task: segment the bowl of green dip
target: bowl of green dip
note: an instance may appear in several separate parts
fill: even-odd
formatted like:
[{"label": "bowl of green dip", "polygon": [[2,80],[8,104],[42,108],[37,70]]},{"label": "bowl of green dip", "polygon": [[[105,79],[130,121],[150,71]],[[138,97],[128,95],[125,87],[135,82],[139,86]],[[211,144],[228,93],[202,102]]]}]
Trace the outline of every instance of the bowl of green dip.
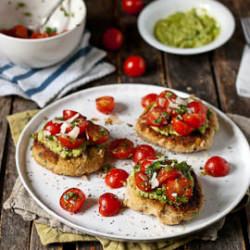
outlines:
[{"label": "bowl of green dip", "polygon": [[233,15],[225,6],[218,2],[213,0],[157,0],[145,7],[138,19],[138,29],[143,39],[152,46],[160,50],[168,53],[184,55],[198,54],[213,50],[221,46],[231,38],[235,28],[235,21]]}]

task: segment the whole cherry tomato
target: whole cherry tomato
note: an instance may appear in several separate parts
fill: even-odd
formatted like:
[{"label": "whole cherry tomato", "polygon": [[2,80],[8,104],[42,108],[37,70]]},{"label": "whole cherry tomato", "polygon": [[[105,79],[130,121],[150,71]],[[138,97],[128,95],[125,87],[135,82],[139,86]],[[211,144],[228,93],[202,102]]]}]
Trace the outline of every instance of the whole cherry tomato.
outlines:
[{"label": "whole cherry tomato", "polygon": [[120,201],[117,196],[111,193],[103,193],[99,198],[99,213],[103,216],[107,217],[109,216],[113,216],[119,213],[120,209],[121,209],[122,205]]},{"label": "whole cherry tomato", "polygon": [[187,201],[191,198],[193,194],[193,190],[192,181],[183,176],[182,177],[174,179],[169,180],[165,182],[166,194],[169,200],[176,202],[177,201],[177,197],[184,197],[188,200]]},{"label": "whole cherry tomato", "polygon": [[142,98],[141,103],[142,107],[145,108],[149,107],[154,103],[156,102],[158,95],[153,93],[149,93],[151,94],[148,94]]},{"label": "whole cherry tomato", "polygon": [[122,9],[125,13],[134,15],[135,14],[139,13],[142,9],[144,4],[142,0],[122,0]]},{"label": "whole cherry tomato", "polygon": [[181,176],[180,172],[178,170],[174,169],[167,170],[162,168],[159,172],[157,176],[157,178],[159,182],[159,184],[163,184],[164,183],[168,180],[172,180],[177,178],[177,177]]},{"label": "whole cherry tomato", "polygon": [[114,97],[110,96],[103,96],[96,99],[96,106],[97,110],[101,112],[101,113],[108,114],[112,113],[113,109],[114,111],[115,106],[115,102]]},{"label": "whole cherry tomato", "polygon": [[68,149],[73,149],[78,148],[83,144],[85,140],[83,138],[79,138],[73,139],[65,135],[61,135],[57,137],[58,141],[60,142],[62,146]]},{"label": "whole cherry tomato", "polygon": [[230,168],[230,166],[228,162],[223,158],[219,156],[213,156],[206,161],[204,169],[206,174],[216,177],[220,177],[228,175]]},{"label": "whole cherry tomato", "polygon": [[110,143],[109,150],[112,157],[118,159],[127,159],[133,156],[134,146],[133,142],[128,139],[122,138],[124,139],[118,139],[114,140]]},{"label": "whole cherry tomato", "polygon": [[105,181],[106,185],[107,185],[112,188],[119,188],[124,186],[129,175],[125,170],[116,168],[114,168],[110,170],[105,177]]},{"label": "whole cherry tomato", "polygon": [[153,190],[152,189],[151,185],[149,181],[149,177],[148,176],[145,172],[139,171],[140,172],[136,172],[134,178],[135,176],[135,183],[137,187],[138,188],[143,191],[145,192],[149,192]]},{"label": "whole cherry tomato", "polygon": [[87,139],[94,144],[101,144],[107,142],[109,138],[109,131],[105,128],[99,125],[94,124],[90,122],[89,123],[86,130]]},{"label": "whole cherry tomato", "polygon": [[168,121],[170,117],[169,113],[165,112],[167,111],[162,108],[158,107],[154,107],[148,111],[145,115],[147,125],[152,126],[160,127],[168,124]]},{"label": "whole cherry tomato", "polygon": [[106,30],[103,35],[103,44],[106,49],[113,51],[120,49],[123,43],[123,39],[124,40],[122,32],[119,29],[115,28],[110,28]]},{"label": "whole cherry tomato", "polygon": [[63,209],[72,213],[76,213],[79,212],[83,205],[86,199],[86,197],[85,195],[80,189],[76,188],[70,188],[64,192],[60,198],[60,205]]},{"label": "whole cherry tomato", "polygon": [[50,121],[46,123],[44,127],[44,130],[49,132],[51,135],[55,135],[59,133],[60,133],[62,123],[61,125],[61,123],[57,123],[56,121],[56,123],[52,121]]},{"label": "whole cherry tomato", "polygon": [[144,144],[137,146],[134,150],[133,160],[135,163],[139,163],[139,161],[146,159],[154,159],[156,156],[156,152],[153,147],[152,147],[149,145]]},{"label": "whole cherry tomato", "polygon": [[173,128],[178,134],[182,136],[186,136],[190,134],[194,129],[189,125],[184,122],[184,121],[179,119],[176,117],[175,116],[172,120],[172,124]]},{"label": "whole cherry tomato", "polygon": [[135,56],[129,56],[125,61],[123,65],[123,70],[126,75],[130,77],[137,77],[142,76],[145,72],[146,68],[146,64],[144,59],[140,56],[133,55]]}]

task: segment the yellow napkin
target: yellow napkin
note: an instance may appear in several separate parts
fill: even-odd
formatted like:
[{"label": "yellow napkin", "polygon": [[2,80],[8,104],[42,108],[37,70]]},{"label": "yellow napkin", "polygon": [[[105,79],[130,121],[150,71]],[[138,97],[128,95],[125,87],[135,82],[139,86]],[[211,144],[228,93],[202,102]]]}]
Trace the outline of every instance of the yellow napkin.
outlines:
[{"label": "yellow napkin", "polygon": [[[137,250],[152,250],[156,249],[169,250],[173,250],[195,239],[214,240],[217,238],[217,233],[224,224],[224,220],[221,220],[214,225],[198,233],[188,236],[172,240],[168,240],[150,243],[142,243],[122,242],[114,241],[98,237],[91,236],[77,232],[76,234],[72,228],[72,232],[63,232],[60,227],[52,227],[48,225],[35,222],[36,229],[40,238],[42,244],[47,245],[53,243],[60,243],[82,241],[99,241],[102,245],[105,250],[121,250],[126,249]],[[12,137],[15,144],[17,143],[19,136],[21,132],[30,119],[39,111],[37,110],[32,110],[24,112],[15,114],[7,117],[10,127]],[[5,208],[13,208],[14,211],[23,216],[24,219],[27,219],[27,214],[30,213],[30,210],[25,211],[26,208],[14,207],[14,201],[18,193],[26,192],[18,179],[14,188],[11,197],[5,203]],[[15,188],[22,189],[24,190],[18,190],[19,192],[14,191]],[[20,203],[20,199],[22,203],[22,197],[18,197]],[[244,206],[248,199],[243,203],[243,207]],[[45,212],[42,210],[41,214]],[[23,215],[26,214],[26,217]]]}]

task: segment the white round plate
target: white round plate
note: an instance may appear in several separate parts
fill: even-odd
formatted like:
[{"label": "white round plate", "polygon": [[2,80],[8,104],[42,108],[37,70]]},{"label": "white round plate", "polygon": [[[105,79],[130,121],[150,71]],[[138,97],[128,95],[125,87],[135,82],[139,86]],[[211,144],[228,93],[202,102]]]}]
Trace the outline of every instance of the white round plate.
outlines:
[{"label": "white round plate", "polygon": [[[186,234],[199,230],[223,217],[235,207],[244,195],[248,187],[250,177],[249,159],[250,152],[248,144],[242,133],[234,123],[224,114],[216,109],[219,117],[220,129],[216,135],[213,147],[208,151],[190,154],[174,154],[164,150],[156,149],[171,157],[186,161],[192,165],[202,184],[205,198],[205,204],[203,209],[197,217],[191,221],[177,226],[167,226],[160,223],[155,217],[144,215],[130,209],[125,209],[118,215],[114,217],[101,217],[98,212],[97,198],[104,192],[112,192],[118,195],[121,199],[124,197],[125,187],[120,189],[112,190],[104,184],[103,175],[99,173],[91,175],[88,179],[80,177],[67,177],[54,174],[37,164],[32,157],[31,150],[32,140],[30,135],[43,125],[45,121],[61,115],[63,109],[71,109],[76,110],[90,118],[98,118],[98,123],[103,125],[107,117],[96,110],[95,99],[100,96],[111,95],[115,98],[117,105],[114,113],[119,122],[113,125],[107,125],[113,138],[129,138],[137,144],[144,142],[137,137],[131,124],[135,124],[137,117],[144,111],[140,105],[141,97],[151,92],[159,93],[166,88],[156,86],[131,84],[116,84],[87,89],[71,95],[56,102],[39,112],[28,124],[21,134],[16,151],[16,162],[18,172],[24,186],[35,201],[48,213],[67,225],[86,233],[110,238],[118,240],[146,241],[170,238]],[[83,190],[89,198],[80,213],[72,215],[59,207],[59,199],[62,193],[69,187],[77,187]],[[231,170],[229,176],[218,178],[201,175],[200,168],[211,155],[219,155],[226,158],[231,163]],[[119,161],[115,165],[130,171],[132,167],[132,161]],[[176,91],[180,96],[187,97],[187,94]]]},{"label": "white round plate", "polygon": [[[184,55],[190,55],[202,53],[215,49],[219,47],[229,40],[233,33],[235,28],[235,21],[233,16],[231,12],[225,6],[218,2],[213,0],[158,0],[154,1],[145,7],[141,13],[138,19],[138,28],[141,35],[144,40],[152,46],[160,50],[168,53]],[[217,21],[220,27],[220,33],[216,39],[212,42],[208,44],[201,47],[195,48],[179,48],[171,47],[161,43],[155,38],[154,33],[154,27],[157,21],[179,11],[187,11],[193,8],[200,9],[205,9],[210,16],[214,17]]]}]

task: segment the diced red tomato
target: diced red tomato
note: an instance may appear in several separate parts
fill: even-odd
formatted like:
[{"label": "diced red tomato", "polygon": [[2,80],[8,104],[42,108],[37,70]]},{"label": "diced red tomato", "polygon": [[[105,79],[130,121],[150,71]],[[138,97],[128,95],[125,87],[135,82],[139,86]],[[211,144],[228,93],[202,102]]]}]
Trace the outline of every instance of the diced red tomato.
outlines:
[{"label": "diced red tomato", "polygon": [[138,188],[143,191],[145,192],[149,192],[152,191],[152,188],[150,184],[148,175],[144,172],[140,171],[135,173],[135,183],[137,187]]},{"label": "diced red tomato", "polygon": [[186,136],[190,134],[191,134],[191,133],[194,129],[183,121],[183,120],[178,119],[178,117],[174,117],[172,120],[172,124],[173,128],[178,134],[182,136]]},{"label": "diced red tomato", "polygon": [[117,215],[120,211],[122,207],[122,203],[121,202],[116,195],[115,195],[111,193],[103,193],[99,198],[99,202],[98,200],[99,206],[99,212],[102,216],[107,217]]},{"label": "diced red tomato", "polygon": [[114,97],[110,96],[103,96],[96,99],[96,106],[97,110],[101,112],[101,113],[108,114],[112,113],[115,107],[115,102]]},{"label": "diced red tomato", "polygon": [[25,26],[21,25],[16,25],[13,30],[14,30],[15,36],[18,38],[28,38],[28,30]]},{"label": "diced red tomato", "polygon": [[113,158],[120,159],[127,159],[133,156],[134,146],[133,142],[128,139],[122,138],[124,139],[118,139],[114,140],[110,143],[109,150],[110,153]]},{"label": "diced red tomato", "polygon": [[109,137],[109,131],[105,128],[99,125],[94,124],[90,122],[89,123],[86,130],[87,139],[94,144],[102,144],[108,141]]},{"label": "diced red tomato", "polygon": [[60,123],[56,123],[52,121],[50,121],[46,123],[44,127],[44,130],[48,131],[48,133],[49,131],[51,135],[55,135],[59,133],[60,133],[61,126],[62,124]]},{"label": "diced red tomato", "polygon": [[177,98],[176,94],[175,94],[171,91],[168,90],[161,92],[158,97],[156,101],[157,102],[157,106],[162,108],[166,110],[168,108],[170,101],[172,101],[176,99]]},{"label": "diced red tomato", "polygon": [[157,94],[151,93],[149,94],[148,94],[142,98],[141,103],[142,107],[145,108],[146,108],[150,107],[153,103],[155,103],[158,96]]},{"label": "diced red tomato", "polygon": [[181,174],[178,170],[174,169],[166,170],[162,168],[159,172],[157,176],[157,180],[158,179],[160,185],[166,182],[166,181],[176,179],[176,178],[181,176]]},{"label": "diced red tomato", "polygon": [[146,120],[147,125],[152,126],[160,127],[168,124],[168,121],[170,117],[168,113],[167,113],[165,109],[159,107],[155,107],[151,109],[143,116],[147,119]]},{"label": "diced red tomato", "polygon": [[85,140],[83,138],[79,138],[73,139],[69,137],[64,135],[61,135],[57,137],[58,141],[60,142],[62,146],[68,149],[74,149],[78,148],[83,144]]},{"label": "diced red tomato", "polygon": [[86,197],[85,195],[80,189],[76,188],[70,188],[64,192],[60,198],[60,206],[65,210],[72,213],[76,213],[80,211],[86,199]]},{"label": "diced red tomato", "polygon": [[206,116],[203,112],[202,114],[198,113],[185,113],[183,116],[183,121],[190,126],[195,129],[197,129],[201,127],[201,126],[205,124],[206,120]]},{"label": "diced red tomato", "polygon": [[116,168],[114,168],[110,170],[105,177],[105,181],[106,185],[107,185],[112,188],[119,188],[124,186],[129,175],[125,170]]}]

